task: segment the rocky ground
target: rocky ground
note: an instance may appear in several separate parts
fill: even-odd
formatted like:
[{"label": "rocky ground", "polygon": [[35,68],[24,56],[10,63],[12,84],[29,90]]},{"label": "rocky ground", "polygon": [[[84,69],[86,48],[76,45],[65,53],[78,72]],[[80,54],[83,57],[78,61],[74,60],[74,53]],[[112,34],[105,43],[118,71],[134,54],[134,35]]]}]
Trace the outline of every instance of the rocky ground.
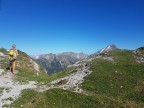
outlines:
[{"label": "rocky ground", "polygon": [[38,86],[34,85],[37,83],[33,81],[29,81],[28,84],[24,85],[19,84],[19,82],[16,82],[13,80],[14,74],[13,74],[9,72],[8,72],[4,74],[3,73],[4,70],[0,69],[1,76],[0,77],[0,91],[1,89],[0,96],[0,108],[3,108],[1,107],[5,104],[11,104],[12,102],[13,101],[19,96],[22,90],[30,88],[35,88]]},{"label": "rocky ground", "polygon": [[[40,91],[44,91],[52,88],[60,88],[66,90],[70,90],[72,91],[81,93],[83,91],[80,87],[82,82],[84,81],[84,77],[85,77],[91,73],[92,71],[89,70],[89,66],[86,66],[86,64],[83,64],[83,68],[80,70],[71,74],[70,75],[63,78],[58,79],[53,81],[47,85],[42,86],[40,87]],[[75,64],[74,65],[75,67]]]}]

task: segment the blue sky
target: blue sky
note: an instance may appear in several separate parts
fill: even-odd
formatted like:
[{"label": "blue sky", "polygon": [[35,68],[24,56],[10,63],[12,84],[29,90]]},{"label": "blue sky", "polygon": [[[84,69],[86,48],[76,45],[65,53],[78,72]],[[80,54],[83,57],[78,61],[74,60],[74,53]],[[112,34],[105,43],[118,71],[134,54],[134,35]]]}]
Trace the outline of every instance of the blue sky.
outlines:
[{"label": "blue sky", "polygon": [[93,53],[106,46],[112,44],[116,44],[119,48],[126,49],[136,49],[136,48],[144,45],[144,0],[0,0],[0,47],[3,47],[9,49],[14,42],[17,46],[17,48],[29,54],[55,53],[68,52],[66,51],[79,52],[84,52],[88,54]]}]

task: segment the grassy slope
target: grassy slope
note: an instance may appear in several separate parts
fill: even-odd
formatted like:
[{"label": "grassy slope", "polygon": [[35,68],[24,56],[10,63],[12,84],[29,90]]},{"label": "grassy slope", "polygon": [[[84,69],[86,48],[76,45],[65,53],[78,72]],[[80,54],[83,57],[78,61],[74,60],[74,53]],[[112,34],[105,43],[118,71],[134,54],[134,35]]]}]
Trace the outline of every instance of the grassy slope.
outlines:
[{"label": "grassy slope", "polygon": [[140,104],[144,104],[144,63],[139,64],[137,63],[136,62],[134,57],[132,53],[132,51],[120,51],[119,50],[109,53],[109,56],[113,56],[115,62],[105,61],[107,60],[97,59],[93,60],[92,64],[91,65],[93,72],[92,74],[87,77],[85,82],[83,84],[83,88],[94,93],[112,97],[114,99],[119,99],[129,103],[132,101],[133,103]]},{"label": "grassy slope", "polygon": [[[30,59],[30,56],[29,56],[25,53],[21,51],[17,51],[19,52],[19,55],[17,59],[19,61],[19,65],[20,65],[18,68],[19,71],[22,72],[24,71],[32,74],[36,74],[36,72],[34,71],[36,71],[33,66],[33,65],[30,61],[31,57]],[[46,75],[46,73],[43,67],[39,64],[40,68],[40,75]]]},{"label": "grassy slope", "polygon": [[30,73],[25,70],[19,72],[16,77],[17,80],[23,80],[21,81],[27,80],[32,81],[36,81],[42,83],[40,82],[44,82],[44,84],[48,83],[59,78],[61,78],[69,74],[70,70],[72,70],[72,68],[67,68],[69,69],[66,69],[62,72],[57,73],[49,76],[47,75],[36,76],[35,74]]},{"label": "grassy slope", "polygon": [[[91,62],[89,62],[93,71],[92,74],[85,78],[85,82],[82,84],[82,88],[86,90],[89,95],[79,94],[68,91],[57,89],[48,90],[48,91],[42,93],[38,93],[38,94],[34,91],[25,90],[22,96],[18,100],[14,102],[13,106],[16,108],[20,108],[20,105],[24,105],[24,108],[97,108],[95,107],[102,108],[129,108],[127,107],[134,108],[140,108],[144,107],[144,63],[136,63],[135,59],[133,55],[132,51],[120,51],[119,50],[108,53],[108,56],[113,56],[113,57],[115,61],[114,62],[108,61],[101,59],[95,59]],[[66,73],[61,75],[63,76],[66,75],[68,71],[66,71]],[[34,94],[29,96],[30,93],[34,93]]]},{"label": "grassy slope", "polygon": [[[27,80],[31,80],[29,79],[33,80],[38,79],[34,77],[39,77],[35,74],[37,74],[36,69],[35,71],[34,66],[32,62],[30,62],[30,60],[31,58],[25,53],[21,51],[18,51],[19,54],[17,59],[17,63],[16,70],[18,70],[18,72],[15,76],[16,79]],[[8,57],[9,59],[8,50],[7,52],[4,48],[0,48],[0,52],[4,53],[4,54],[8,56],[1,58],[3,59],[0,59],[1,68],[3,69],[7,69],[5,68],[9,67],[9,61]],[[47,76],[47,75],[43,67],[39,64],[40,68],[40,73],[39,71],[40,76],[39,76],[40,78],[46,76]]]},{"label": "grassy slope", "polygon": [[[12,107],[16,108],[20,108],[21,105],[25,105],[22,107],[27,108],[104,108],[108,107],[115,108],[115,107],[120,108],[124,108],[122,104],[121,106],[121,102],[118,102],[114,100],[106,98],[93,96],[88,96],[81,94],[63,90],[59,89],[50,89],[52,90],[48,90],[42,93],[37,93],[33,90],[24,90],[22,93],[22,97],[17,100],[19,101],[15,101],[12,105]],[[126,104],[125,107],[127,107]],[[111,104],[112,103],[114,104]]]}]

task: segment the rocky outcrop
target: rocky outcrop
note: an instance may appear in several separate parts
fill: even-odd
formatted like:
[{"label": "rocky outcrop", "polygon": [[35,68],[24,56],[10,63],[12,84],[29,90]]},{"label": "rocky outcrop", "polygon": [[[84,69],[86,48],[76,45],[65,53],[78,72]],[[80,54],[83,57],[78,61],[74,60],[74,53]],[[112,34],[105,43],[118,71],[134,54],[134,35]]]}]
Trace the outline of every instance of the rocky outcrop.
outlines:
[{"label": "rocky outcrop", "polygon": [[141,47],[133,51],[135,57],[137,62],[140,63],[144,62],[144,47]]}]

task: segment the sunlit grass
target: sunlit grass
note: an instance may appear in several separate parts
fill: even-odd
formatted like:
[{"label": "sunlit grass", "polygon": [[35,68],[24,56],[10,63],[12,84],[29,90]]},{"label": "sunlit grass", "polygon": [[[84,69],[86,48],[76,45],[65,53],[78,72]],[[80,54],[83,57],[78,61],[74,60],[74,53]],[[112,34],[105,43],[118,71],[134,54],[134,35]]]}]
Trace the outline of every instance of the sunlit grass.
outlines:
[{"label": "sunlit grass", "polygon": [[144,64],[142,63],[137,63],[133,55],[132,51],[114,51],[109,53],[109,55],[113,57],[114,61],[114,62],[109,61],[101,59],[96,59],[92,61],[91,66],[92,72],[93,70],[92,74],[85,78],[85,82],[82,85],[83,88],[87,90],[95,93],[104,95],[108,96],[112,96],[112,97],[117,99],[118,98],[126,100],[130,100],[144,103],[144,84],[143,86],[144,78]]}]

